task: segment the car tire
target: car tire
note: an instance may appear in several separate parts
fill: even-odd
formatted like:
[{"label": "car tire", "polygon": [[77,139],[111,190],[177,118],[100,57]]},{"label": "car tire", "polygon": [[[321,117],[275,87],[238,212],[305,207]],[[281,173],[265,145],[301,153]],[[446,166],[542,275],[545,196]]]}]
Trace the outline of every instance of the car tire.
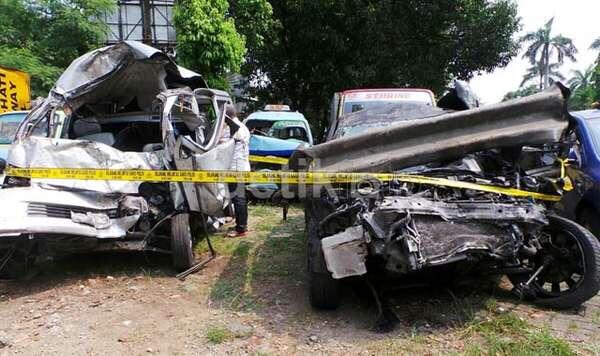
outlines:
[{"label": "car tire", "polygon": [[600,215],[596,209],[588,207],[584,207],[578,216],[578,223],[587,229],[594,234],[597,239],[600,239]]},{"label": "car tire", "polygon": [[[555,231],[561,230],[567,233],[576,240],[582,255],[584,270],[581,281],[577,283],[576,288],[558,292],[557,296],[547,296],[538,293],[532,300],[536,304],[545,307],[559,309],[567,309],[577,307],[598,294],[600,290],[600,241],[590,232],[579,224],[565,218],[553,215],[547,216],[550,222],[549,227]],[[528,279],[530,276],[517,275],[519,276],[508,276],[513,284],[522,282]]]},{"label": "car tire", "polygon": [[315,215],[314,210],[309,207],[305,209],[307,237],[307,261],[309,284],[309,300],[312,307],[321,310],[332,310],[338,308],[341,300],[340,287],[340,281],[332,278],[326,267],[325,260],[321,246],[321,242],[318,236],[318,219]]},{"label": "car tire", "polygon": [[171,249],[174,268],[179,272],[187,270],[194,265],[195,261],[194,256],[193,245],[192,230],[190,226],[190,213],[182,213],[176,215],[171,218]]}]

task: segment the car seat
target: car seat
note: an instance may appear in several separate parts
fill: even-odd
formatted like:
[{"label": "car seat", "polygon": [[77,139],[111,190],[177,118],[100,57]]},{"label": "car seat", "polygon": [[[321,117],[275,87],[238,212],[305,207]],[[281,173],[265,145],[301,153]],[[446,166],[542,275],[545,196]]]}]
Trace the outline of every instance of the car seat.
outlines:
[{"label": "car seat", "polygon": [[90,118],[76,120],[73,124],[73,130],[74,138],[78,140],[84,140],[97,142],[105,144],[111,146],[113,146],[115,142],[115,138],[113,134],[109,132],[102,132],[101,126],[96,119]]}]

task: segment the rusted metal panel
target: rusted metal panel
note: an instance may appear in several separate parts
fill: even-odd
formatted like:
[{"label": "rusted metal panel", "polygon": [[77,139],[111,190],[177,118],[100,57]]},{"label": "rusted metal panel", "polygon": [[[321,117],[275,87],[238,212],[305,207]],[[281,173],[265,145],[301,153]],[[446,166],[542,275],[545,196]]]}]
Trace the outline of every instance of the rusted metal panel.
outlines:
[{"label": "rusted metal panel", "polygon": [[302,148],[295,152],[290,161],[291,168],[307,169],[312,162],[311,169],[319,171],[344,172],[370,171],[388,172],[436,161],[458,158],[470,153],[493,148],[540,144],[558,141],[570,122],[566,106],[569,90],[558,84],[538,94],[489,106],[431,117],[400,122],[391,126],[366,132],[352,137],[342,138],[308,148]]}]

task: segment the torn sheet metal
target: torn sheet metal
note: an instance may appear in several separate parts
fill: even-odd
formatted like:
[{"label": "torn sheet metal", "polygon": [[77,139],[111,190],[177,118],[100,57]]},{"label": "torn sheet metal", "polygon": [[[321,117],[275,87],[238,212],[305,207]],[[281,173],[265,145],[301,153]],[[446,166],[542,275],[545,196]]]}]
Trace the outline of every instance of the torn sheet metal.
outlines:
[{"label": "torn sheet metal", "polygon": [[298,169],[311,169],[319,171],[342,172],[388,172],[436,161],[459,158],[469,153],[500,147],[511,147],[525,145],[535,145],[558,141],[568,125],[569,117],[566,107],[569,91],[560,84],[556,84],[542,93],[489,106],[432,117],[400,122],[391,126],[350,137],[338,139],[308,148],[301,148],[290,158],[290,167]]},{"label": "torn sheet metal", "polygon": [[[164,168],[160,151],[150,152],[124,152],[98,142],[61,139],[54,139],[31,136],[13,144],[7,162],[14,166],[26,168],[32,167],[65,168],[130,169],[148,169],[159,170]],[[49,186],[93,191],[103,193],[112,193],[137,194],[140,182],[110,181],[87,181],[40,179],[33,179],[32,182]]]},{"label": "torn sheet metal", "polygon": [[152,103],[158,93],[171,88],[188,87],[192,89],[207,87],[206,83],[201,75],[176,65],[167,54],[145,44],[133,41],[125,41],[89,52],[74,60],[59,78],[46,99],[31,111],[26,119],[31,125],[22,125],[17,133],[17,139],[27,136],[32,127],[49,116],[55,108],[62,108],[67,115],[86,105],[97,115],[120,113],[126,106],[136,106],[146,113],[151,113]]},{"label": "torn sheet metal", "polygon": [[367,271],[365,263],[367,255],[367,248],[364,238],[364,234],[362,226],[353,226],[337,234],[325,238],[321,240],[322,248],[328,270],[331,272],[334,279],[339,279],[351,276],[364,275]]},{"label": "torn sheet metal", "polygon": [[53,91],[67,101],[74,110],[82,103],[96,102],[95,98],[102,98],[104,102],[114,99],[123,104],[127,104],[135,95],[142,109],[149,106],[158,93],[176,84],[188,86],[192,88],[206,87],[206,84],[200,75],[184,68],[177,66],[166,53],[152,47],[136,41],[124,41],[111,46],[103,47],[87,53],[74,60],[57,81]]},{"label": "torn sheet metal", "polygon": [[[227,184],[216,183],[214,184],[196,184],[198,196],[201,201],[202,212],[207,215],[212,216],[223,216],[224,208],[230,204],[230,196]],[[229,170],[231,166],[234,152],[235,142],[232,138],[226,142],[218,145],[211,150],[203,154],[194,154],[195,169],[200,170]]]}]

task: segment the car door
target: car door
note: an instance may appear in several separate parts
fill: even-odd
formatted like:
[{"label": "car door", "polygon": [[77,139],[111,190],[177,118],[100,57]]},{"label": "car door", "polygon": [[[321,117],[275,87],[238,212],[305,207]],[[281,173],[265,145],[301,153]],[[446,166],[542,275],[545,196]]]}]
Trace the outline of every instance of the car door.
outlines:
[{"label": "car door", "polygon": [[[224,137],[225,125],[224,110],[217,110],[217,103],[210,109],[214,112],[202,112],[195,95],[191,91],[178,89],[161,94],[159,99],[162,104],[161,117],[161,131],[164,144],[164,158],[168,169],[195,171],[201,170],[224,171],[230,168],[234,145],[233,140],[228,139],[220,140]],[[184,183],[171,183],[171,191],[176,210],[187,209],[191,211],[200,212],[210,216],[218,216],[223,214],[223,210],[229,203],[229,194],[226,184],[218,183]],[[207,118],[212,114],[217,119],[212,121]]]}]

